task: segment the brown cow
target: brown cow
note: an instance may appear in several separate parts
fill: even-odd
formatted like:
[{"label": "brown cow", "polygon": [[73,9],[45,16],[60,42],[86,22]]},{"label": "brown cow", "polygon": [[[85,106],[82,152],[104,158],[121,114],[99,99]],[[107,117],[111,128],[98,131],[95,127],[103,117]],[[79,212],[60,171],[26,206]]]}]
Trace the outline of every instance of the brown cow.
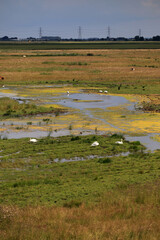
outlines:
[{"label": "brown cow", "polygon": [[3,80],[5,78],[1,76],[0,75],[0,80]]}]

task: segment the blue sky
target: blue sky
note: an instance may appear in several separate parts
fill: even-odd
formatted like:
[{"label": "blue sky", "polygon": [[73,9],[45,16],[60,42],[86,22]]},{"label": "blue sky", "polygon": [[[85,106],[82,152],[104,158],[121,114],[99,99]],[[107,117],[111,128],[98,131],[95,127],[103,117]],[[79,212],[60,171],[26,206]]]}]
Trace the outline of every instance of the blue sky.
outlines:
[{"label": "blue sky", "polygon": [[10,37],[16,36],[20,38],[33,36],[34,37],[39,37],[39,29],[42,28],[42,35],[46,36],[59,36],[63,38],[78,38],[78,27],[81,26],[82,36],[83,38],[92,37],[107,37],[107,28],[110,26],[111,37],[118,37],[122,36],[129,37],[133,37],[138,34],[140,29],[144,37],[149,37],[157,35],[160,35],[160,0],[0,0],[0,37],[6,35]]}]

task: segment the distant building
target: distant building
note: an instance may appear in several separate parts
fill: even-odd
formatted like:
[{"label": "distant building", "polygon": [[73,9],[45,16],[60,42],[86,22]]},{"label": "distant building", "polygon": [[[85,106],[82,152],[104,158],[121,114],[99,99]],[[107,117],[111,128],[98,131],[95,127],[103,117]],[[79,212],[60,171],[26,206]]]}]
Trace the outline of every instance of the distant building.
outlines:
[{"label": "distant building", "polygon": [[36,38],[30,37],[26,39],[29,41],[36,41]]},{"label": "distant building", "polygon": [[61,37],[57,36],[42,36],[40,39],[40,40],[45,41],[60,41],[61,39]]},{"label": "distant building", "polygon": [[99,38],[93,37],[94,38],[89,38],[86,40],[91,41],[99,41]]},{"label": "distant building", "polygon": [[127,41],[127,39],[123,37],[117,37],[116,40],[119,41]]}]

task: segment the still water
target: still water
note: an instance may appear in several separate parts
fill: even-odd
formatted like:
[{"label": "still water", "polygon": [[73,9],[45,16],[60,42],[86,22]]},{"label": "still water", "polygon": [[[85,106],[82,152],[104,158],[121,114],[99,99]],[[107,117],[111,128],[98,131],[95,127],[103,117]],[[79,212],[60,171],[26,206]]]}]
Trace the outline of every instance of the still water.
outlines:
[{"label": "still water", "polygon": [[[94,93],[86,93],[81,90],[77,93],[73,93],[67,94],[67,92],[60,91],[60,93],[52,94],[51,93],[51,86],[48,87],[44,86],[43,91],[45,87],[46,92],[41,94],[37,90],[37,93],[33,91],[33,87],[10,87],[4,88],[10,92],[6,92],[2,88],[0,91],[0,97],[9,97],[15,99],[20,103],[33,101],[37,104],[50,104],[48,105],[56,104],[60,106],[66,107],[73,112],[79,114],[81,113],[92,121],[98,120],[116,130],[114,132],[122,132],[125,136],[126,140],[133,141],[139,141],[146,146],[148,150],[153,151],[160,148],[160,143],[151,138],[156,134],[150,133],[143,136],[129,136],[127,131],[118,125],[113,124],[111,121],[109,122],[98,115],[92,113],[100,110],[104,112],[108,111],[108,108],[121,106],[125,107],[127,111],[136,112],[135,107],[135,102],[131,102],[124,97],[120,96],[116,96],[104,93],[100,94]],[[49,132],[49,123],[41,129],[31,129],[23,127],[16,131],[12,130],[9,126],[21,126],[19,125],[27,126],[27,122],[32,121],[32,126],[37,126],[39,121],[45,117],[39,116],[37,121],[37,117],[18,119],[1,121],[0,125],[1,131],[1,138],[12,138],[35,137],[40,138],[48,135],[56,137],[66,135],[73,134],[73,131],[69,130],[66,128],[59,128],[58,130]],[[93,129],[84,130],[82,129],[78,129],[83,135],[95,133]],[[48,116],[54,121],[55,117],[54,115],[45,115]],[[99,134],[103,134],[107,132],[99,131]],[[27,93],[26,98],[24,95]],[[48,93],[47,90],[50,90]]]}]

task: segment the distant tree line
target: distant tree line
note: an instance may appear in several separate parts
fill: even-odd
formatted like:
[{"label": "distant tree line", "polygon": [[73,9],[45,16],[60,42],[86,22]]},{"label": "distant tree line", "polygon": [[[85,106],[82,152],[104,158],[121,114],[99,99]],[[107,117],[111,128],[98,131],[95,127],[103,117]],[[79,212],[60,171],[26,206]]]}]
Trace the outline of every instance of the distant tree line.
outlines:
[{"label": "distant tree line", "polygon": [[134,37],[135,41],[143,41],[147,40],[156,41],[160,41],[160,37],[158,34],[157,36],[153,36],[153,37],[149,39],[145,39],[142,35],[142,37],[138,36],[135,36],[135,39]]},{"label": "distant tree line", "polygon": [[153,37],[153,41],[160,41],[160,36],[158,35]]},{"label": "distant tree line", "polygon": [[9,38],[8,36],[3,36],[5,37],[0,38],[0,41],[7,41],[18,40],[18,38],[17,37],[13,37]]},{"label": "distant tree line", "polygon": [[[154,36],[151,38],[145,38],[142,36],[138,36],[138,35],[133,38],[128,38],[122,37],[112,38],[106,37],[108,38],[96,38],[98,37],[92,38],[79,39],[75,38],[77,39],[71,38],[69,38],[61,39],[59,36],[60,40],[58,41],[160,41],[160,37],[159,35],[155,36]],[[0,38],[0,41],[18,41],[18,38],[16,37],[11,37],[11,38],[7,36],[3,36],[5,37]],[[47,40],[36,38],[30,37],[22,40],[29,41],[47,41]],[[54,41],[53,39],[52,41]],[[56,39],[55,40],[56,42]]]}]

